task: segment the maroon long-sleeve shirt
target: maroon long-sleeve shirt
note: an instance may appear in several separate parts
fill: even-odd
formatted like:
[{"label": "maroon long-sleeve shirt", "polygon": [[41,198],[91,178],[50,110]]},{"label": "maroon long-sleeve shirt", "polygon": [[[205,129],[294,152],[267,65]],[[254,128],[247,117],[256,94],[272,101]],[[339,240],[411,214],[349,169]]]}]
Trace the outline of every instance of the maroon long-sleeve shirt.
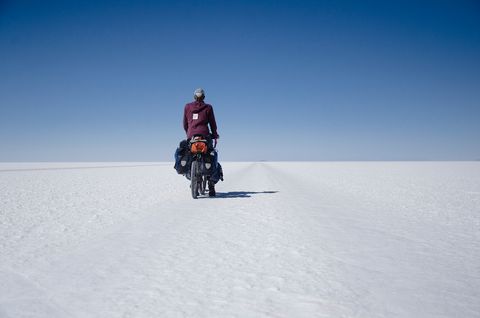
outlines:
[{"label": "maroon long-sleeve shirt", "polygon": [[185,105],[183,120],[183,125],[188,139],[197,134],[200,134],[206,137],[210,134],[209,127],[210,126],[212,137],[217,138],[218,136],[217,131],[217,127],[213,110],[212,106],[201,101],[195,101]]}]

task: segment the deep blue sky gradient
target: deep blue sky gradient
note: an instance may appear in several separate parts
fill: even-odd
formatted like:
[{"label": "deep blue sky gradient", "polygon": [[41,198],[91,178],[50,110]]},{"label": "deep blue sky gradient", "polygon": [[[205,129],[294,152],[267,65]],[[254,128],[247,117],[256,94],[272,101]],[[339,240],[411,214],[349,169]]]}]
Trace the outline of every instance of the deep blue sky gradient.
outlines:
[{"label": "deep blue sky gradient", "polygon": [[191,100],[194,88],[203,87],[216,112],[220,136],[220,155],[223,160],[468,160],[480,158],[480,3],[476,1],[265,1],[11,1],[0,0],[0,161],[148,161],[171,160],[174,149],[184,134],[181,124],[183,105]]}]

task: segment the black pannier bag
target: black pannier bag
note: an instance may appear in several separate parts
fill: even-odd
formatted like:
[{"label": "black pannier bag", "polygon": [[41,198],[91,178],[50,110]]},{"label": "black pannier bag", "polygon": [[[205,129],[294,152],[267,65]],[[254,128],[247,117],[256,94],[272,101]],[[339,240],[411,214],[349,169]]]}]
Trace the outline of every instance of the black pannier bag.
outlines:
[{"label": "black pannier bag", "polygon": [[191,154],[189,150],[189,144],[187,140],[182,140],[179,145],[180,146],[176,149],[175,156],[175,163],[174,167],[178,174],[182,174],[183,175],[187,173],[189,171],[191,163]]},{"label": "black pannier bag", "polygon": [[207,175],[211,175],[214,171],[214,164],[215,164],[213,155],[210,154],[214,151],[210,152],[204,157],[205,159],[204,166],[205,172]]}]

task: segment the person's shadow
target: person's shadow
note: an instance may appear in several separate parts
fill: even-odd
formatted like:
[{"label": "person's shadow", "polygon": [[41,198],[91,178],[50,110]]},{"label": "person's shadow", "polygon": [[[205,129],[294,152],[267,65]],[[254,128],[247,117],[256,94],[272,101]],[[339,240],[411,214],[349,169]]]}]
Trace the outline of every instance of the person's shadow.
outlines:
[{"label": "person's shadow", "polygon": [[279,192],[277,191],[232,191],[230,192],[217,192],[216,195],[217,198],[248,198],[252,196],[252,195],[261,194],[273,194]]}]

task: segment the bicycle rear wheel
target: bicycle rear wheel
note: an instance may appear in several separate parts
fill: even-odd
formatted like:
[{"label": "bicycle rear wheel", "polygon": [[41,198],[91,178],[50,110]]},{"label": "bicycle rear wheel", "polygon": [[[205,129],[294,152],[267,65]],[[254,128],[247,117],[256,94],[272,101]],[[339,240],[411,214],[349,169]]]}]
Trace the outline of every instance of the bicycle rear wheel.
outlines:
[{"label": "bicycle rear wheel", "polygon": [[201,195],[205,195],[206,192],[207,178],[206,176],[202,176],[201,178],[200,191]]},{"label": "bicycle rear wheel", "polygon": [[191,192],[193,199],[197,199],[199,190],[198,188],[199,182],[198,177],[199,179],[198,172],[198,163],[195,159],[192,163],[191,168]]}]

